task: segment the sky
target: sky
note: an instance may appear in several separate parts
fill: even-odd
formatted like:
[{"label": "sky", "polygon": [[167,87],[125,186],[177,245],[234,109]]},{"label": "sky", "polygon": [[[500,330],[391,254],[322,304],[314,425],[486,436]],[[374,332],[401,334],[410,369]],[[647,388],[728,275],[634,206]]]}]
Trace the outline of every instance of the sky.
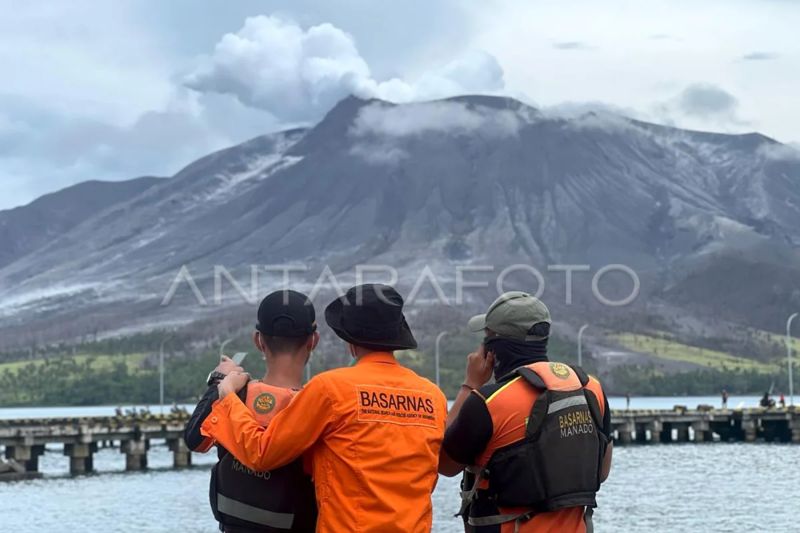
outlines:
[{"label": "sky", "polygon": [[0,210],[26,204],[39,196],[82,181],[128,179],[144,175],[170,176],[198,157],[264,133],[317,122],[336,101],[350,94],[399,102],[423,101],[461,94],[500,94],[515,97],[539,108],[570,112],[599,108],[645,120],[688,128],[729,133],[757,131],[786,143],[800,142],[800,103],[800,2],[785,0],[624,1],[620,0],[409,0],[390,2],[386,0],[205,0],[40,1],[0,0],[0,163]]}]

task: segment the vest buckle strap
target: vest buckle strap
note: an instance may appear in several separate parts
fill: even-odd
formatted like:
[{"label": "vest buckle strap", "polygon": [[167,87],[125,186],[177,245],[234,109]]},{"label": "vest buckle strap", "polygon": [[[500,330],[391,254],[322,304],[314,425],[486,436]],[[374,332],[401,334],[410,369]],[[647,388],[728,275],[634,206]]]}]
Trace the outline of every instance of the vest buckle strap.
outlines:
[{"label": "vest buckle strap", "polygon": [[518,533],[521,524],[531,519],[536,514],[533,510],[528,512],[517,514],[502,514],[478,517],[473,517],[471,516],[467,519],[469,524],[476,527],[481,527],[499,525],[514,521],[515,523],[515,533]]},{"label": "vest buckle strap", "polygon": [[454,517],[467,516],[469,508],[471,504],[476,498],[480,483],[487,476],[488,472],[485,468],[475,466],[466,468],[475,478],[471,488],[465,491],[460,491],[462,503],[459,511]]}]

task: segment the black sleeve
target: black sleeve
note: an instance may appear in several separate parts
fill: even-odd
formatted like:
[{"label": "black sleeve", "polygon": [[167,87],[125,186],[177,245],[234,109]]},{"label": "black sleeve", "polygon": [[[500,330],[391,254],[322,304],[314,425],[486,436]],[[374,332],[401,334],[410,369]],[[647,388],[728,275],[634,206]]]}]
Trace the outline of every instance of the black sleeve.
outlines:
[{"label": "black sleeve", "polygon": [[611,413],[609,405],[607,396],[604,390],[604,414],[602,422],[602,432],[611,440],[612,436]]},{"label": "black sleeve", "polygon": [[474,393],[471,393],[464,402],[460,411],[452,425],[446,431],[443,443],[444,449],[448,456],[458,463],[466,465],[474,465],[480,454],[484,452],[493,434],[493,425],[490,413],[483,399]]},{"label": "black sleeve", "polygon": [[191,450],[195,450],[202,444],[205,439],[200,432],[201,426],[211,411],[213,404],[219,397],[217,385],[215,384],[209,387],[198,403],[184,429],[184,439],[186,444]]}]

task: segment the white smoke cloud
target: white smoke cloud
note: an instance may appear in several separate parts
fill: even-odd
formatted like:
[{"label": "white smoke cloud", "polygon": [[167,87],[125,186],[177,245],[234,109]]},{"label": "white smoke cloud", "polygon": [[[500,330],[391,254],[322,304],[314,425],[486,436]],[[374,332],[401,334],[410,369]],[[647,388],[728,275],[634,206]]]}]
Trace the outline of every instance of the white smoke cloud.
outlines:
[{"label": "white smoke cloud", "polygon": [[589,102],[564,102],[557,105],[545,107],[540,110],[541,116],[547,119],[565,121],[565,127],[578,130],[625,131],[641,131],[632,119],[642,119],[639,112],[631,108],[625,108],[601,102]]},{"label": "white smoke cloud", "polygon": [[355,144],[350,150],[350,154],[360,158],[366,162],[373,165],[394,165],[409,157],[409,153],[399,147],[394,145],[387,141],[375,141]]},{"label": "white smoke cloud", "polygon": [[391,137],[403,137],[432,132],[446,132],[469,133],[478,130],[490,137],[504,137],[516,135],[526,118],[520,113],[510,110],[496,110],[478,106],[470,108],[464,102],[454,101],[441,101],[405,105],[401,107],[388,106],[380,104],[372,104],[362,109],[356,118],[350,133],[357,137],[372,135],[381,135]]},{"label": "white smoke cloud", "polygon": [[800,144],[794,143],[785,144],[777,143],[765,143],[759,147],[758,152],[767,159],[778,161],[785,161],[800,162]]},{"label": "white smoke cloud", "polygon": [[233,95],[246,105],[265,110],[279,119],[287,121],[310,121],[318,118],[338,101],[351,94],[363,97],[374,97],[399,102],[433,99],[465,93],[501,91],[505,86],[502,69],[495,58],[487,53],[474,51],[432,72],[423,74],[415,83],[398,78],[380,81],[374,78],[367,63],[361,55],[352,36],[332,24],[326,23],[304,29],[295,23],[275,16],[248,17],[239,32],[226,34],[217,44],[212,54],[204,59],[184,80],[185,86],[203,93],[217,93]]},{"label": "white smoke cloud", "polygon": [[627,117],[610,113],[594,112],[569,119],[566,126],[575,130],[596,130],[608,132],[643,132],[643,130]]},{"label": "white smoke cloud", "polygon": [[360,157],[368,163],[379,165],[388,165],[397,164],[409,155],[398,143],[401,139],[428,133],[446,132],[450,134],[465,134],[480,131],[480,135],[493,138],[515,137],[524,124],[534,120],[535,116],[530,108],[521,107],[515,110],[503,110],[491,109],[480,105],[470,106],[461,101],[438,101],[421,103],[408,104],[398,107],[381,103],[376,103],[366,106],[360,110],[348,134],[360,140],[350,150],[351,154]]}]

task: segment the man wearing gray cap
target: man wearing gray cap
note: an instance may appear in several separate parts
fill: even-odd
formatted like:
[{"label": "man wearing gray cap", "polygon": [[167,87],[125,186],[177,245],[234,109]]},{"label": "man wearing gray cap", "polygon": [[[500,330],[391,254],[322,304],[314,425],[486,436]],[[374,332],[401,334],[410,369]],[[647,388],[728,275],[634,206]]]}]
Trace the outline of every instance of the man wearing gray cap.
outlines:
[{"label": "man wearing gray cap", "polygon": [[[600,383],[581,369],[549,360],[546,352],[551,323],[550,312],[544,303],[528,293],[515,291],[502,294],[484,313],[469,320],[469,329],[486,334],[483,343],[467,357],[466,379],[447,417],[447,429],[440,455],[439,473],[452,477],[465,469],[462,513],[467,531],[512,533],[569,532],[582,533],[592,530],[591,517],[596,493],[610,471],[612,445],[609,406]],[[493,374],[496,382],[487,385]]]}]

